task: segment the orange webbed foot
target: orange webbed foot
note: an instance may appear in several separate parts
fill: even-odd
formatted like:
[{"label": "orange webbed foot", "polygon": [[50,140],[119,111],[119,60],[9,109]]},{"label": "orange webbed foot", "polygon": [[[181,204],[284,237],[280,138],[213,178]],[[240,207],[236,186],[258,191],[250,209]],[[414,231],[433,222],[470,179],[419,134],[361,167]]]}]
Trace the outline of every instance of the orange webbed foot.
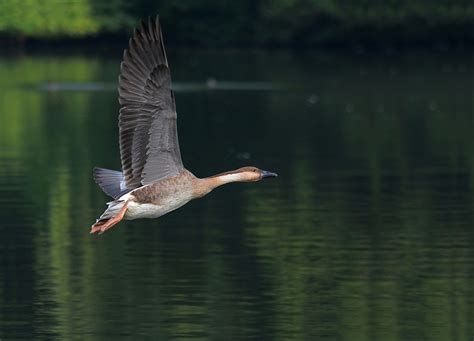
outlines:
[{"label": "orange webbed foot", "polygon": [[94,234],[96,233],[101,234],[103,233],[121,221],[123,218],[127,209],[127,201],[123,206],[117,214],[111,218],[106,220],[99,220],[94,224],[92,225],[91,229],[90,234]]}]

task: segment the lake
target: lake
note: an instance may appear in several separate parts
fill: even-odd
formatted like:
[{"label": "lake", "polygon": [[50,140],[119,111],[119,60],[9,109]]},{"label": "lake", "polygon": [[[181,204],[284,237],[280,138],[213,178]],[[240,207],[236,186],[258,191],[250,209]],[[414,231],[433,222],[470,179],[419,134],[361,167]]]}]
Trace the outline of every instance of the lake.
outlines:
[{"label": "lake", "polygon": [[158,219],[122,222],[104,235],[89,235],[90,226],[104,209],[107,198],[91,179],[93,166],[119,169],[117,80],[121,48],[103,49],[99,51],[51,51],[47,53],[2,53],[0,65],[0,339],[171,339],[314,340],[319,338],[361,340],[471,340],[474,336],[474,64],[473,51],[302,52],[282,51],[171,49],[168,53],[176,95],[181,152],[185,166],[199,178],[250,164],[278,173],[280,177],[259,182],[229,185]]}]

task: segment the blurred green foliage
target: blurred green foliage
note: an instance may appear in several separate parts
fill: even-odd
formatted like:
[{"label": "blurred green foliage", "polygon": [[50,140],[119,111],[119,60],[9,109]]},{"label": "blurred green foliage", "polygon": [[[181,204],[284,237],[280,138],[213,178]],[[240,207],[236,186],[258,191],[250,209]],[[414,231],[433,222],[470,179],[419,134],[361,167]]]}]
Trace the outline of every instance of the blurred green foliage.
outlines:
[{"label": "blurred green foliage", "polygon": [[379,1],[375,0],[244,0],[238,1],[184,0],[180,1],[162,0],[137,0],[132,2],[123,0],[96,1],[90,0],[1,0],[0,5],[0,32],[4,36],[19,38],[56,38],[87,37],[107,33],[126,34],[140,18],[160,14],[166,23],[167,40],[183,45],[195,44],[204,45],[312,45],[324,43],[390,42],[399,43],[440,42],[462,42],[474,40],[474,1],[420,0]]}]

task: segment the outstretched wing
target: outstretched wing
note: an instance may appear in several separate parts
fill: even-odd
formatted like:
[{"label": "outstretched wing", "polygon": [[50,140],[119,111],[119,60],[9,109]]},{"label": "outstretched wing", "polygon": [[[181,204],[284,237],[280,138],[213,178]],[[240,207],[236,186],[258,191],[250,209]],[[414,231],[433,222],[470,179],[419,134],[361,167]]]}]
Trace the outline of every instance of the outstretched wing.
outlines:
[{"label": "outstretched wing", "polygon": [[149,19],[147,24],[142,22],[141,27],[135,30],[133,36],[130,40],[128,49],[124,51],[119,80],[119,93],[120,113],[119,118],[120,140],[120,149],[123,175],[127,188],[136,188],[178,174],[183,168],[179,147],[177,132],[177,117],[174,98],[171,88],[171,79],[158,16],[155,20]]}]

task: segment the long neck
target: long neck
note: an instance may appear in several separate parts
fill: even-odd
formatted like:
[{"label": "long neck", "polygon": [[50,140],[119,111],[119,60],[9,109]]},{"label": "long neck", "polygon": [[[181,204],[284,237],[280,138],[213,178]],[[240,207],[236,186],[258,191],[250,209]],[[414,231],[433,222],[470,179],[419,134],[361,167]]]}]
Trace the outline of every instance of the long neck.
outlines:
[{"label": "long neck", "polygon": [[199,179],[199,196],[203,196],[207,194],[216,188],[225,184],[244,181],[242,174],[238,173],[232,173],[223,173],[219,174],[209,177]]}]

